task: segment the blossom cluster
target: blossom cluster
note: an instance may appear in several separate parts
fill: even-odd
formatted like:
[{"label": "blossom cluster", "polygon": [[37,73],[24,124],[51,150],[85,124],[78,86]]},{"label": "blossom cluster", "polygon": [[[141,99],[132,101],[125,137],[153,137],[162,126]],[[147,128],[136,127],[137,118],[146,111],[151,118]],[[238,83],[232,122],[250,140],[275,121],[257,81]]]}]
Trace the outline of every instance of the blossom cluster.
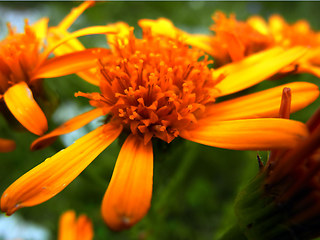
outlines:
[{"label": "blossom cluster", "polygon": [[[19,33],[8,23],[8,36],[0,43],[0,89],[1,113],[9,121],[14,117],[24,129],[39,137],[29,145],[32,151],[44,148],[54,143],[59,136],[72,132],[88,124],[97,118],[102,119],[100,126],[78,139],[73,144],[51,156],[19,178],[4,191],[1,198],[1,211],[11,215],[21,208],[34,206],[49,200],[64,189],[102,152],[120,136],[124,139],[108,187],[102,200],[101,215],[105,223],[111,230],[118,231],[130,228],[144,218],[150,208],[153,189],[154,149],[160,140],[168,144],[178,138],[209,146],[234,150],[262,150],[271,151],[269,161],[261,169],[257,176],[237,198],[235,208],[240,223],[231,234],[222,239],[235,239],[239,236],[255,240],[264,233],[265,239],[297,239],[289,236],[288,231],[304,240],[320,235],[319,224],[313,223],[320,218],[319,178],[320,114],[318,113],[306,124],[289,118],[290,114],[306,107],[318,98],[319,90],[316,84],[300,81],[288,83],[280,82],[284,76],[308,73],[320,78],[320,32],[313,31],[308,22],[303,20],[290,25],[280,15],[273,15],[267,20],[255,15],[244,21],[237,20],[235,15],[227,15],[220,11],[214,13],[210,34],[192,34],[178,28],[168,19],[141,19],[138,23],[142,31],[142,37],[137,37],[133,27],[124,22],[119,22],[96,26],[89,26],[72,32],[68,30],[77,18],[89,7],[95,7],[93,1],[85,1],[75,8],[56,26],[50,26],[48,17],[31,24],[26,19],[24,33]],[[84,92],[74,89],[75,97],[85,98],[92,109],[73,118],[48,133],[50,115],[42,106],[47,94],[43,86],[44,79],[57,78],[76,73],[82,80],[97,87],[97,92]],[[60,221],[59,239],[93,239],[91,221],[82,215],[76,223],[74,212],[66,212]],[[105,35],[109,47],[86,48],[78,37],[94,34]],[[241,96],[235,94],[272,78],[280,85],[269,89]],[[19,151],[12,140],[0,139],[0,152]],[[284,217],[274,220],[267,215],[279,211]],[[259,208],[267,203],[267,213]],[[265,226],[263,220],[267,219],[269,225]],[[232,165],[232,159],[224,159]]]}]

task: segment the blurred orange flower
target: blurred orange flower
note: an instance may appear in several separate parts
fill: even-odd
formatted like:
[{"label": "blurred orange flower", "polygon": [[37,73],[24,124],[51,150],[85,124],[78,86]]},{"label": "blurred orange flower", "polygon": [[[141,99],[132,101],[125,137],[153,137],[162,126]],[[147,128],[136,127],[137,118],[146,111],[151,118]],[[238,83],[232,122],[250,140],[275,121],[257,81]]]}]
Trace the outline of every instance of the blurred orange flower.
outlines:
[{"label": "blurred orange flower", "polygon": [[[24,33],[16,33],[14,29],[8,23],[9,34],[5,39],[0,42],[0,101],[5,103],[6,106],[18,121],[27,129],[34,134],[41,135],[47,130],[47,121],[43,112],[33,97],[33,93],[37,94],[41,94],[42,90],[42,82],[43,78],[47,78],[56,77],[78,72],[89,68],[95,66],[96,50],[91,49],[75,52],[58,57],[47,59],[50,53],[59,46],[69,40],[83,35],[107,33],[111,30],[109,27],[89,27],[74,32],[63,38],[52,41],[47,45],[45,45],[48,35],[48,18],[42,18],[37,22],[30,26],[27,20],[26,20]],[[63,24],[67,21],[71,24],[81,12],[92,4],[91,2],[85,2],[66,17],[62,22]],[[59,29],[64,29],[65,25],[59,25]]]},{"label": "blurred orange flower", "polygon": [[117,29],[119,35],[109,35],[108,39],[111,49],[99,54],[97,76],[100,86],[100,93],[79,93],[75,95],[88,98],[94,109],[72,119],[53,131],[37,139],[32,145],[31,149],[38,149],[49,145],[60,135],[74,131],[100,116],[107,116],[103,125],[77,140],[74,144],[59,152],[28,172],[11,185],[3,194],[1,200],[1,210],[10,215],[20,208],[39,204],[51,198],[60,192],[84,170],[89,164],[123,132],[129,134],[120,151],[112,177],[102,203],[102,214],[105,221],[113,231],[124,229],[136,224],[147,212],[151,203],[153,179],[153,153],[152,138],[159,138],[169,143],[178,136],[192,141],[211,146],[238,150],[291,148],[302,138],[307,137],[307,130],[304,124],[291,120],[275,118],[264,118],[277,116],[283,87],[290,87],[295,96],[291,111],[296,111],[306,106],[317,98],[319,91],[316,85],[309,83],[293,83],[225,101],[217,102],[220,97],[239,91],[263,81],[300,57],[306,52],[300,46],[285,52],[282,48],[274,48],[216,70],[211,69],[207,66],[212,63],[207,56],[197,49],[189,47],[184,41],[153,35],[149,29],[143,29],[143,39],[137,39],[133,34],[133,29],[124,23],[109,26]]},{"label": "blurred orange flower", "polygon": [[7,139],[0,138],[0,152],[9,152],[14,150],[16,146],[14,141]]},{"label": "blurred orange flower", "polygon": [[59,225],[58,240],[92,240],[94,235],[93,230],[92,224],[90,220],[87,216],[83,215],[80,215],[76,220],[76,216],[74,211],[71,210],[64,212],[61,216],[59,221]]},{"label": "blurred orange flower", "polygon": [[140,20],[139,25],[144,27],[148,26],[155,30],[157,34],[169,36],[174,38],[182,33],[188,44],[198,47],[203,50],[212,55],[217,65],[221,66],[231,62],[242,60],[246,57],[258,52],[278,46],[289,49],[295,46],[304,46],[310,50],[304,56],[287,67],[281,70],[281,73],[296,72],[307,72],[320,77],[320,33],[313,31],[307,21],[301,20],[291,25],[286,22],[280,15],[272,15],[267,23],[263,18],[256,16],[251,17],[246,21],[238,21],[233,13],[229,18],[223,13],[218,10],[213,16],[214,23],[210,28],[214,33],[214,35],[189,34],[175,27],[171,21],[167,19],[161,18],[157,20],[152,20],[146,19]]}]

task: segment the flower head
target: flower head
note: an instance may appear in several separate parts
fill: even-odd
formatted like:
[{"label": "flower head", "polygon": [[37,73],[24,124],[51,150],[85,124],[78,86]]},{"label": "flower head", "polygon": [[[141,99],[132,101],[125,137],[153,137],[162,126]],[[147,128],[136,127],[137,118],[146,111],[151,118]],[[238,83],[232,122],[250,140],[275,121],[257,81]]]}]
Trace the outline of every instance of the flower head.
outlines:
[{"label": "flower head", "polygon": [[[58,136],[72,131],[81,127],[100,116],[106,116],[104,124],[81,138],[64,150],[59,152],[22,176],[5,191],[1,199],[1,210],[11,214],[21,207],[32,206],[48,200],[63,189],[73,180],[106,148],[117,138],[122,131],[128,132],[128,136],[121,148],[112,177],[102,203],[102,214],[105,221],[114,231],[130,227],[139,221],[147,212],[150,206],[152,194],[153,168],[153,148],[151,138],[156,137],[168,142],[179,136],[186,139],[211,146],[233,149],[258,149],[289,148],[295,146],[296,142],[307,135],[306,127],[301,123],[285,119],[271,118],[263,118],[277,116],[281,95],[281,87],[217,103],[218,98],[241,90],[262,81],[301,56],[304,52],[304,48],[296,48],[285,52],[279,47],[217,70],[211,70],[207,65],[211,63],[201,51],[190,47],[180,38],[174,39],[153,35],[149,28],[143,29],[143,39],[138,39],[133,34],[133,30],[123,22],[112,26],[118,29],[119,35],[109,35],[110,50],[101,51],[99,55],[97,76],[100,84],[100,92],[75,94],[90,98],[90,104],[96,108],[74,118],[53,131],[39,138],[30,147],[35,149],[47,146]],[[311,103],[319,94],[318,87],[309,83],[292,83],[285,85],[291,87],[296,97],[291,110],[295,111]]]},{"label": "flower head", "polygon": [[[48,39],[48,18],[43,18],[31,26],[26,20],[24,33],[18,33],[8,24],[9,35],[4,39],[0,43],[0,103],[6,106],[9,110],[20,123],[31,132],[38,135],[42,135],[47,129],[47,121],[45,116],[41,109],[35,100],[33,94],[35,94],[36,99],[44,95],[42,87],[42,79],[61,76],[77,72],[95,66],[95,50],[89,49],[75,52],[47,60],[50,53],[59,46],[63,45],[67,41],[76,37],[90,34],[110,32],[111,29],[106,27],[94,27],[81,29],[69,35],[51,42],[47,46],[44,41]],[[74,15],[78,16],[82,11],[78,12],[67,15],[66,19],[72,24],[70,17]],[[82,12],[91,3],[84,2],[79,8],[83,7]],[[59,29],[64,29],[61,25]]]},{"label": "flower head", "polygon": [[157,34],[174,37],[178,34],[183,34],[188,44],[195,46],[205,51],[213,57],[217,66],[222,66],[228,63],[241,60],[250,55],[278,46],[288,49],[297,46],[302,46],[310,50],[304,56],[290,65],[280,71],[282,73],[299,72],[307,72],[315,75],[320,76],[319,66],[320,34],[312,30],[308,22],[302,19],[291,25],[286,22],[280,15],[272,15],[267,23],[263,18],[256,16],[251,17],[246,21],[238,21],[233,13],[228,18],[224,13],[217,11],[213,16],[214,24],[209,28],[215,33],[211,35],[189,34],[178,29],[167,19],[162,18],[155,20],[144,19],[139,22],[139,26],[149,26],[156,30]]}]

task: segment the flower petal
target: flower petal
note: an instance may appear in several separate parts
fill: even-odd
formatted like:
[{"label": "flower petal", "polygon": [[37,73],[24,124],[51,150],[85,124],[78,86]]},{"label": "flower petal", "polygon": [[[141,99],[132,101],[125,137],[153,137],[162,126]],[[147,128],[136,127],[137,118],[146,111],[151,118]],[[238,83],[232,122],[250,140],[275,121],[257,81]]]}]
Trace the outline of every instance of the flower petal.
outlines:
[{"label": "flower petal", "polygon": [[229,64],[214,72],[215,77],[221,74],[227,76],[215,86],[219,91],[221,96],[222,96],[237,92],[252,86],[270,77],[280,71],[281,69],[290,64],[307,52],[307,48],[298,46],[300,47],[294,47],[286,51],[276,48],[259,53],[246,58],[242,61]]},{"label": "flower petal", "polygon": [[291,120],[275,118],[268,118],[266,119],[252,119],[208,122],[199,120],[197,128],[190,130],[183,131],[180,135],[185,139],[206,145],[228,149],[243,150],[266,150],[284,148],[290,148],[296,145],[303,138],[307,136],[308,132],[305,125],[303,123]]},{"label": "flower petal", "polygon": [[13,151],[16,147],[16,145],[14,141],[6,139],[0,138],[0,152],[9,152]]},{"label": "flower petal", "polygon": [[51,198],[60,192],[84,170],[94,159],[118,137],[122,129],[122,126],[116,126],[111,124],[107,124],[100,127],[89,133],[76,141],[72,145],[49,158],[22,176],[6,189],[1,198],[1,210],[9,215],[13,214],[14,212],[23,207],[33,206],[41,203]]},{"label": "flower petal", "polygon": [[89,240],[93,239],[93,229],[92,224],[89,218],[84,215],[80,215],[78,219],[76,219],[76,216],[74,211],[70,210],[62,214],[59,221],[59,225],[58,240]]},{"label": "flower petal", "polygon": [[3,95],[5,103],[10,111],[21,124],[27,129],[31,132],[37,135],[41,135],[48,129],[46,117],[34,99],[31,91],[28,86],[25,82],[21,82],[14,85],[7,90]]},{"label": "flower petal", "polygon": [[90,111],[84,113],[76,117],[75,117],[61,125],[57,128],[51,132],[42,136],[34,141],[31,145],[31,150],[36,150],[41,149],[48,146],[54,142],[58,136],[69,133],[78,129],[82,127],[90,122],[95,119],[105,114],[101,108],[97,108]]},{"label": "flower petal", "polygon": [[[72,39],[54,49],[53,53],[57,56],[65,55],[66,54],[84,50],[86,49],[78,39]],[[50,33],[48,40],[49,44],[53,44],[58,41],[59,41],[69,35],[70,35],[70,33],[63,29],[56,27],[52,27],[49,29]],[[98,69],[94,68],[93,69],[89,69],[85,71],[75,73],[77,74],[77,75],[86,81],[97,86],[99,86],[99,80],[96,75],[97,70]]]},{"label": "flower petal", "polygon": [[58,240],[77,240],[76,237],[76,217],[75,212],[70,210],[62,214],[62,215],[59,220],[59,227],[58,236]]},{"label": "flower petal", "polygon": [[131,227],[133,225],[143,218],[149,209],[152,195],[153,173],[153,153],[151,140],[146,146],[143,142],[143,139],[135,135],[129,135],[122,147],[118,157],[112,177],[102,203],[102,215],[107,225],[114,230],[120,230]]},{"label": "flower petal", "polygon": [[89,218],[84,215],[80,215],[77,222],[77,240],[92,240],[93,238],[93,229],[92,224]]},{"label": "flower petal", "polygon": [[59,23],[58,28],[60,28],[66,30],[70,27],[79,16],[88,8],[94,5],[96,3],[93,1],[85,1],[77,7],[73,8],[69,14]]},{"label": "flower petal", "polygon": [[103,52],[109,53],[109,50],[105,49],[89,49],[81,51],[72,53],[61,56],[55,57],[46,61],[36,69],[32,75],[32,80],[43,78],[49,78],[62,76],[82,71],[91,68],[96,67],[97,63],[98,53]]},{"label": "flower petal", "polygon": [[182,36],[185,42],[190,45],[199,48],[208,53],[211,54],[213,53],[211,37],[207,35],[201,34],[190,34],[174,26],[174,24],[168,19],[164,18],[160,18],[156,20],[148,19],[142,19],[138,21],[138,24],[142,29],[151,28],[152,34],[169,37],[170,38],[174,38],[174,39],[178,36]]},{"label": "flower petal", "polygon": [[291,112],[295,112],[307,106],[315,100],[316,100],[319,95],[319,90],[317,86],[311,83],[305,82],[296,82],[292,83],[286,84],[277,87],[255,93],[225,101],[219,103],[215,103],[210,106],[206,107],[207,121],[227,120],[251,118],[272,117],[277,117],[279,112],[279,108],[281,101],[282,92],[283,88],[290,88],[292,96],[291,107]]},{"label": "flower petal", "polygon": [[51,52],[55,51],[53,50],[55,49],[66,42],[72,39],[77,38],[83,36],[97,34],[104,34],[117,33],[117,31],[114,27],[110,26],[91,26],[93,27],[89,27],[78,30],[69,34],[64,38],[58,41],[51,45],[45,50],[41,56],[41,59],[38,61],[41,63],[46,59],[47,59]]},{"label": "flower petal", "polygon": [[40,40],[43,45],[45,39],[47,36],[48,30],[48,26],[49,18],[42,18],[36,22],[32,25],[32,29],[34,29],[34,31],[37,37],[37,39],[41,39]]}]

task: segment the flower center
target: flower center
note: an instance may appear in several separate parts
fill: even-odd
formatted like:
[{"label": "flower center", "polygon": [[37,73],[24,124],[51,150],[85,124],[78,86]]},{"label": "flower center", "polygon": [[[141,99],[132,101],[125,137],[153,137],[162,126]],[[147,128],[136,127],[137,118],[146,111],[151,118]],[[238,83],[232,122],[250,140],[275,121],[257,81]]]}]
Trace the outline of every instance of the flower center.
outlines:
[{"label": "flower center", "polygon": [[31,27],[26,23],[25,29],[25,33],[21,34],[15,33],[13,29],[8,24],[9,34],[5,39],[0,42],[0,94],[3,94],[8,88],[16,83],[23,81],[28,83],[29,79],[29,73],[33,70],[35,66],[38,62],[39,52],[39,41]]},{"label": "flower center", "polygon": [[154,136],[170,143],[179,133],[183,129],[196,122],[198,117],[204,112],[206,104],[215,102],[214,89],[216,82],[211,74],[213,70],[208,68],[208,64],[212,63],[201,51],[189,48],[183,41],[152,36],[151,31],[144,31],[143,39],[135,39],[132,30],[127,39],[118,38],[113,45],[112,54],[100,57],[100,74],[101,80],[100,84],[101,94],[88,94],[80,93],[76,94],[90,98],[92,105],[105,108],[112,116],[111,121],[116,121],[131,130],[132,134],[140,134],[144,136],[144,141],[147,142]]}]

